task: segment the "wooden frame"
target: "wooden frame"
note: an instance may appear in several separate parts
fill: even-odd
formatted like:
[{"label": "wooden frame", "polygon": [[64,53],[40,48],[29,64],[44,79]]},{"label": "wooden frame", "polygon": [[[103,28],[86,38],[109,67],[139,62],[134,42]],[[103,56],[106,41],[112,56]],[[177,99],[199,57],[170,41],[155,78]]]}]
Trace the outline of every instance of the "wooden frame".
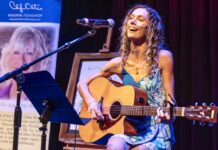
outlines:
[{"label": "wooden frame", "polygon": [[[97,63],[103,61],[107,61],[119,55],[118,54],[117,52],[112,52],[110,53],[75,53],[74,59],[71,71],[69,82],[66,93],[66,95],[70,101],[73,105],[75,104],[76,90],[77,92],[76,87],[77,83],[81,75],[81,67],[84,61],[85,62],[92,62]],[[67,144],[71,144],[73,145],[76,140],[76,142],[77,147],[79,145],[82,147],[90,147],[95,146],[92,148],[98,148],[98,146],[92,144],[86,143],[83,142],[80,138],[77,131],[72,132],[72,131],[69,130],[69,124],[62,123],[60,128],[59,139],[61,141]]]}]

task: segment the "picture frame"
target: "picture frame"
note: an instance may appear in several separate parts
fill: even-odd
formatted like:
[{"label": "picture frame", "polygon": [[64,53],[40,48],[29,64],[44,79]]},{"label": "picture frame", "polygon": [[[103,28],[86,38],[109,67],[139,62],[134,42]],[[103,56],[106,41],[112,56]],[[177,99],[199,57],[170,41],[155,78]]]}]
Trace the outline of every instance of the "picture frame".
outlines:
[{"label": "picture frame", "polygon": [[[74,107],[74,108],[77,112],[79,115],[79,110],[82,102],[77,90],[76,86],[77,86],[78,81],[86,76],[89,76],[100,70],[102,66],[111,59],[118,56],[118,52],[112,52],[108,53],[75,53],[72,67],[69,80],[67,89],[66,94],[67,97]],[[96,145],[92,144],[83,142],[78,133],[77,126],[72,128],[70,124],[62,123],[61,123],[59,135],[59,141],[66,143],[68,145],[72,145],[76,144],[81,146],[82,147],[90,146],[99,147]]]}]

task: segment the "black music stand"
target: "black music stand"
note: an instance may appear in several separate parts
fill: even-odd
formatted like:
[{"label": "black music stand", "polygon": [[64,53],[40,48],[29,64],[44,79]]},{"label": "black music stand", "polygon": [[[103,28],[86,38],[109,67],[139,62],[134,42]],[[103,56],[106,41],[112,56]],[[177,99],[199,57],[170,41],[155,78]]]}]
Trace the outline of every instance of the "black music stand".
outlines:
[{"label": "black music stand", "polygon": [[45,133],[48,120],[49,121],[59,123],[67,123],[83,125],[89,121],[90,120],[84,119],[80,119],[77,113],[74,109],[73,107],[66,97],[64,93],[58,85],[50,74],[46,71],[39,71],[41,72],[36,72],[32,73],[24,74],[25,78],[25,81],[22,85],[23,90],[37,111],[40,115],[39,119],[43,126],[39,128],[41,132],[42,130],[41,143],[41,150],[45,150],[46,144],[46,135]]}]

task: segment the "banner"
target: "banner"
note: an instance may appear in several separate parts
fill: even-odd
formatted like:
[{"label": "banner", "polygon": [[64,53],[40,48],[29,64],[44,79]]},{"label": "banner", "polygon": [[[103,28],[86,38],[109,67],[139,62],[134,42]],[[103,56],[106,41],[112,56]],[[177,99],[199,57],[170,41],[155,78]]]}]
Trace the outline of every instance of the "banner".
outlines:
[{"label": "banner", "polygon": [[[61,0],[1,0],[0,19],[0,77],[6,73],[10,72],[26,63],[29,63],[44,55],[57,48],[58,42],[61,7]],[[16,104],[16,99],[17,95],[16,90],[17,89],[16,82],[12,79],[0,83],[0,150],[11,150],[13,145],[14,119],[14,112]],[[41,143],[41,131],[38,130],[42,126],[39,120],[39,116],[35,109],[24,93],[22,93],[21,98],[22,119],[18,142],[18,150],[40,149]],[[32,66],[27,70],[22,73],[34,72],[44,70],[49,71],[54,78],[56,62],[56,55],[52,55],[44,60]],[[47,138],[49,133],[47,131]],[[49,140],[47,139],[47,145]]]}]

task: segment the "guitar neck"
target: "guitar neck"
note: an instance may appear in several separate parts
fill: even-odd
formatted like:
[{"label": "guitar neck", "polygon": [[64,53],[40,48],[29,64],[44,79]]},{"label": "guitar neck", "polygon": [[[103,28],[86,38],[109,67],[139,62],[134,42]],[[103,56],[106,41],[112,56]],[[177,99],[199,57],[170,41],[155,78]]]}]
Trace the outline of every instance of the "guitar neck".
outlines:
[{"label": "guitar neck", "polygon": [[[112,83],[115,83],[107,79],[102,77],[98,77],[89,83],[89,90],[91,95],[96,99],[102,98],[99,102],[103,104],[101,110],[102,108],[103,113],[108,114],[110,114],[112,117],[116,117],[120,115],[123,116],[155,116],[157,113],[157,108],[159,107],[151,106],[146,106],[144,103],[148,101],[148,96],[146,92],[145,91],[135,87],[131,86],[123,86],[115,84]],[[191,120],[195,120],[203,122],[211,122],[215,123],[217,120],[217,115],[218,109],[217,107],[213,105],[209,106],[204,105],[200,106],[196,105],[195,106],[183,107],[173,107],[171,111],[171,109],[167,107],[162,107],[163,111],[168,112],[168,113],[173,115],[174,116],[178,116],[185,117]],[[142,106],[137,106],[138,102],[137,102],[135,106],[131,106],[136,102],[136,99],[140,101],[141,101],[140,97],[141,99],[142,97],[143,103],[139,103]]]},{"label": "guitar neck", "polygon": [[[121,115],[126,116],[153,116],[157,115],[157,108],[159,107],[151,106],[122,106],[121,111]],[[188,112],[190,112],[194,111],[186,107],[173,107],[173,116],[182,116],[180,117],[186,116]],[[166,107],[162,107],[162,108],[164,112],[168,112],[170,115],[170,108]]]}]

